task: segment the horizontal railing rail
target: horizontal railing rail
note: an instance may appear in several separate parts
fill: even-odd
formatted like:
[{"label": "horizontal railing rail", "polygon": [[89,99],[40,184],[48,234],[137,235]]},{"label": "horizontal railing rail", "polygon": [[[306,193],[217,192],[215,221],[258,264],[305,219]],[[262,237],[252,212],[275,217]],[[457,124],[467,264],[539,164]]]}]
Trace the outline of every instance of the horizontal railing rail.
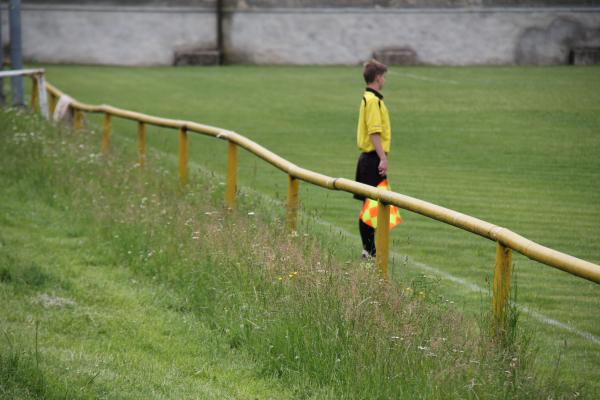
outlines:
[{"label": "horizontal railing rail", "polygon": [[[493,289],[493,314],[499,326],[504,321],[509,289],[513,250],[534,260],[596,283],[600,283],[600,266],[541,245],[505,228],[462,213],[402,194],[377,188],[344,178],[335,178],[303,168],[287,160],[249,139],[233,131],[188,121],[157,117],[141,113],[121,109],[106,105],[89,105],[72,99],[71,106],[75,114],[75,125],[81,127],[81,112],[104,113],[103,151],[107,151],[111,129],[111,117],[118,117],[138,122],[140,161],[143,165],[145,150],[145,124],[169,128],[178,129],[180,134],[179,161],[179,175],[182,183],[187,182],[187,132],[193,132],[229,141],[228,154],[226,204],[233,209],[235,203],[237,158],[236,146],[243,148],[287,174],[289,178],[287,212],[288,229],[295,230],[298,205],[298,180],[331,190],[338,190],[367,197],[378,201],[379,205],[380,215],[388,215],[390,204],[478,235],[496,242],[496,262]],[[382,217],[376,233],[377,258],[376,262],[382,272],[386,277],[389,256],[388,235],[389,231],[388,218]],[[46,83],[47,91],[51,98],[50,107],[52,112],[57,99],[65,94],[53,85]]]},{"label": "horizontal railing rail", "polygon": [[21,70],[12,70],[0,71],[0,78],[10,77],[21,76],[31,76],[35,75],[44,74],[44,69],[25,69]]},{"label": "horizontal railing rail", "polygon": [[47,104],[46,88],[44,74],[45,73],[44,69],[38,68],[40,69],[32,69],[12,70],[0,71],[0,79],[8,77],[28,76],[32,78],[31,103],[32,110],[39,110],[47,118],[49,117],[48,113]]}]

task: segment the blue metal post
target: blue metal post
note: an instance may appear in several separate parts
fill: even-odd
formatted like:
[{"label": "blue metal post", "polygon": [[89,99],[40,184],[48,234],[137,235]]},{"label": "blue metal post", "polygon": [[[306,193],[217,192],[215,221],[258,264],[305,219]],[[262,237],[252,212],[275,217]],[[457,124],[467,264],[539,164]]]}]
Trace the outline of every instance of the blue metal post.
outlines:
[{"label": "blue metal post", "polygon": [[[3,68],[4,62],[4,47],[2,39],[2,6],[0,3],[0,72]],[[4,89],[4,83],[2,78],[0,78],[0,106],[4,106],[5,102]]]},{"label": "blue metal post", "polygon": [[[10,18],[10,38],[11,68],[14,70],[18,70],[23,69],[22,56],[21,31],[21,0],[10,0],[10,8],[9,12]],[[12,95],[13,105],[18,106],[24,106],[23,95],[23,78],[19,76],[12,78]]]}]

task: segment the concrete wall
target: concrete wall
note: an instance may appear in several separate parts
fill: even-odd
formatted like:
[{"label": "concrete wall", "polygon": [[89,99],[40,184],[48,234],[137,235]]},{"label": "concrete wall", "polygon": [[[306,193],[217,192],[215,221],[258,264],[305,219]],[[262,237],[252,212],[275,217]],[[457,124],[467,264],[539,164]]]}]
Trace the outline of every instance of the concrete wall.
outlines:
[{"label": "concrete wall", "polygon": [[[354,0],[316,2],[295,0],[276,2],[269,0],[227,0],[224,24],[225,58],[230,62],[266,64],[357,64],[371,57],[375,50],[393,47],[409,47],[416,52],[419,62],[426,64],[466,65],[481,64],[545,64],[566,63],[570,48],[579,45],[600,45],[600,3],[587,0],[575,1],[580,5],[565,7],[498,7],[489,0],[428,0],[423,3],[409,0],[396,0],[405,4],[401,7],[392,0],[384,1],[369,0],[369,4],[380,3],[384,5],[367,7],[362,4],[368,0]],[[126,6],[113,4],[110,0],[77,2],[63,0],[54,2],[31,1],[24,4],[22,13],[24,54],[27,59],[43,62],[87,63],[133,65],[172,65],[176,50],[183,48],[216,48],[216,29],[215,0],[192,1],[180,0],[174,2],[134,0],[123,2]],[[2,11],[3,40],[8,40],[6,7]],[[332,3],[344,3],[345,7],[331,7]],[[429,7],[414,8],[415,3]],[[533,5],[540,0],[529,0]],[[503,0],[512,4],[516,0]]]},{"label": "concrete wall", "polygon": [[[23,54],[25,59],[40,62],[127,65],[172,65],[175,51],[187,47],[214,47],[216,42],[216,17],[212,8],[200,7],[129,6],[99,5],[54,5],[22,4],[22,18]],[[8,42],[7,10],[2,10],[2,39]]]},{"label": "concrete wall", "polygon": [[[541,6],[545,7],[554,6],[589,6],[598,5],[599,0],[221,0],[227,9],[258,8],[346,8],[350,7],[367,8],[407,8],[414,7],[419,8],[428,7],[466,7],[470,6],[487,7],[522,6]],[[22,0],[22,2],[29,5],[33,4],[88,5],[151,6],[170,6],[174,7],[185,6],[215,6],[218,0]]]},{"label": "concrete wall", "polygon": [[375,50],[392,47],[409,47],[416,51],[419,61],[426,64],[464,65],[469,64],[504,64],[527,63],[544,64],[566,62],[569,48],[573,43],[597,41],[600,36],[600,12],[547,9],[494,9],[480,10],[458,9],[420,9],[350,10],[322,9],[305,12],[281,9],[239,11],[231,15],[229,35],[227,39],[228,57],[236,61],[262,64],[279,63],[304,64],[354,64],[370,58]]}]

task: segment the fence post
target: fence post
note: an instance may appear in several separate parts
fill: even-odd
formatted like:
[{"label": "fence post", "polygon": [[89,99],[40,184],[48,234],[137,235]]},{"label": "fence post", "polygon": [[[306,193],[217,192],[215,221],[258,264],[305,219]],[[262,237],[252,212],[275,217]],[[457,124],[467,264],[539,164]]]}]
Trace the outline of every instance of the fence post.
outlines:
[{"label": "fence post", "polygon": [[225,199],[227,208],[233,209],[235,205],[236,195],[236,185],[237,163],[237,146],[233,141],[228,141],[228,155],[227,174],[227,178],[226,197]]},{"label": "fence post", "polygon": [[77,131],[81,130],[83,127],[83,115],[82,111],[78,109],[74,109],[74,129]]},{"label": "fence post", "polygon": [[[2,31],[0,28],[0,71],[4,69],[4,48],[3,44],[4,42],[2,39]],[[4,106],[5,102],[4,87],[4,82],[2,78],[0,78],[0,106]],[[0,9],[0,21],[3,21],[2,17],[1,6]]]},{"label": "fence post", "polygon": [[[21,17],[21,0],[9,0],[9,25],[10,47],[11,68],[15,70],[19,70],[23,69],[22,54],[22,40]],[[24,105],[23,94],[23,77],[18,75],[12,78],[11,88],[13,105],[18,107]]]},{"label": "fence post", "polygon": [[112,129],[111,114],[105,112],[103,127],[102,149],[102,153],[105,155],[109,152],[110,139]]},{"label": "fence post", "polygon": [[299,180],[288,174],[288,197],[287,202],[286,223],[288,231],[292,232],[296,230],[297,218],[297,213],[299,202],[298,189],[299,191]]},{"label": "fence post", "polygon": [[377,227],[376,230],[376,263],[380,272],[386,280],[388,277],[389,246],[390,218],[390,206],[385,204],[378,199]]},{"label": "fence post", "polygon": [[141,122],[138,122],[138,145],[139,163],[141,168],[143,168],[145,163],[145,157],[146,135],[146,127],[145,123]]},{"label": "fence post", "polygon": [[497,241],[496,252],[496,260],[493,287],[493,298],[492,302],[494,325],[494,329],[497,334],[505,329],[506,317],[506,309],[508,302],[512,262],[512,250],[501,243]]},{"label": "fence post", "polygon": [[34,75],[34,79],[38,82],[38,89],[39,109],[41,113],[46,119],[50,119],[48,111],[48,102],[46,89],[45,78],[43,73],[39,73],[41,74]]},{"label": "fence post", "polygon": [[53,120],[54,113],[57,103],[57,96],[54,95],[51,91],[47,89],[47,94],[49,97],[48,107],[49,117],[50,120]]},{"label": "fence post", "polygon": [[188,145],[187,128],[183,126],[179,129],[179,177],[181,185],[183,186],[187,184],[188,176],[187,170],[188,158]]},{"label": "fence post", "polygon": [[38,90],[38,81],[36,78],[36,76],[32,75],[31,78],[32,82],[31,95],[31,102],[30,106],[33,111],[36,112],[38,111],[38,98],[39,94]]}]

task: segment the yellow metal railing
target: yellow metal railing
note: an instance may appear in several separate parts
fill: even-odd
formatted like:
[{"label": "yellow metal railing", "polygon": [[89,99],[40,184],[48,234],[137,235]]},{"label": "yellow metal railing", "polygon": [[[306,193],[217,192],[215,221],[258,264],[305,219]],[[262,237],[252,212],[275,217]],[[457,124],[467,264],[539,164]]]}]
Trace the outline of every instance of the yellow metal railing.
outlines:
[{"label": "yellow metal railing", "polygon": [[[421,200],[397,193],[380,189],[343,178],[334,178],[299,167],[247,138],[232,131],[192,122],[157,117],[121,109],[106,105],[89,105],[74,100],[70,106],[78,116],[80,112],[104,113],[102,152],[108,152],[111,130],[111,117],[117,117],[137,121],[139,125],[138,131],[140,164],[143,165],[145,154],[145,124],[179,130],[179,179],[183,186],[187,181],[188,147],[188,131],[215,137],[228,141],[227,187],[225,193],[225,204],[232,209],[235,204],[237,164],[237,146],[241,147],[276,167],[288,175],[287,227],[291,231],[295,230],[298,206],[298,187],[301,180],[320,187],[332,190],[339,190],[371,198],[378,201],[379,225],[376,232],[377,265],[386,278],[389,255],[389,216],[389,206],[393,205],[445,223],[497,242],[495,270],[493,288],[493,313],[497,328],[504,325],[508,300],[512,259],[512,249],[534,260],[596,283],[600,283],[600,266],[543,246],[525,238],[507,229],[467,215]],[[57,100],[64,93],[51,84],[46,83],[51,111]],[[74,119],[75,126],[80,128],[82,121],[79,116]]]}]

